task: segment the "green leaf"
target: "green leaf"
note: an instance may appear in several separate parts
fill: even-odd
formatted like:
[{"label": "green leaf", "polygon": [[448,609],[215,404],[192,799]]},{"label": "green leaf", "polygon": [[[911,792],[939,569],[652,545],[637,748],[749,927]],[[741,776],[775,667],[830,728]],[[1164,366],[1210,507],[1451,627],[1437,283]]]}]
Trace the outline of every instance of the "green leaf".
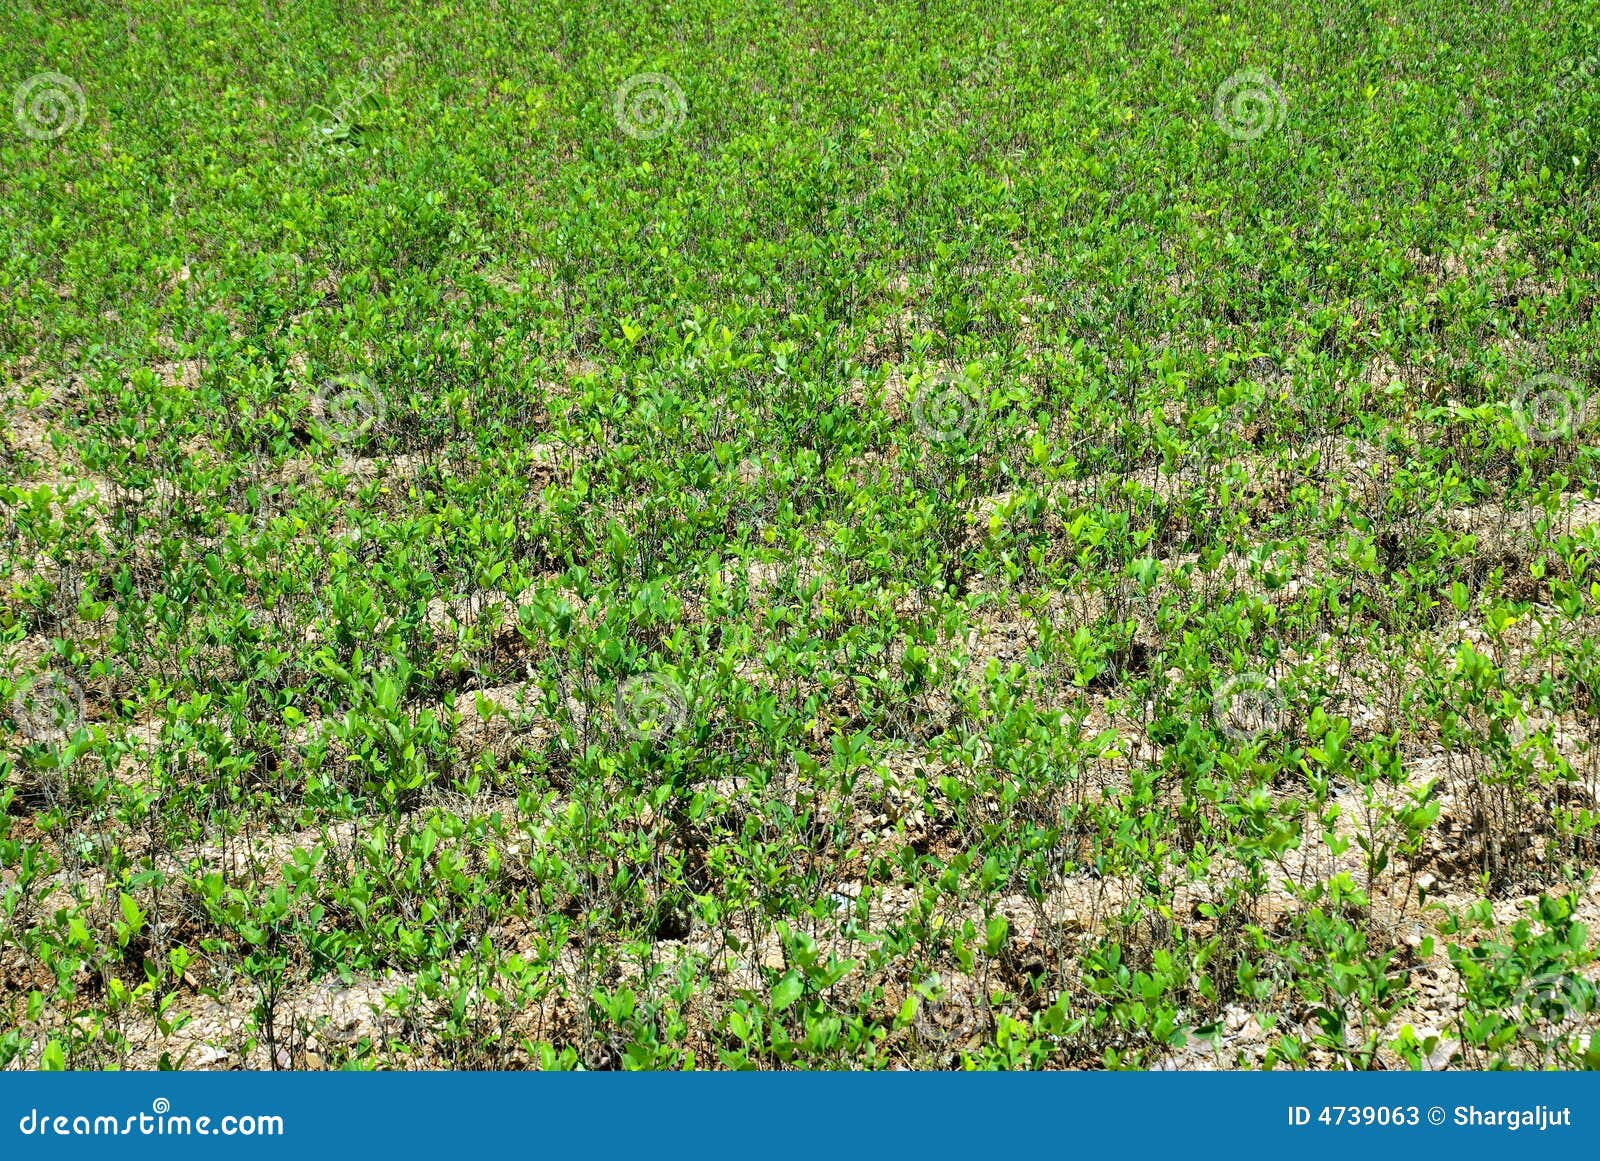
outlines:
[{"label": "green leaf", "polygon": [[803,979],[798,972],[791,970],[783,976],[773,988],[771,1006],[774,1011],[783,1011],[792,1005],[802,994],[804,987]]},{"label": "green leaf", "polygon": [[144,925],[145,915],[130,895],[122,893],[119,900],[120,908],[122,915],[133,932],[137,933]]}]

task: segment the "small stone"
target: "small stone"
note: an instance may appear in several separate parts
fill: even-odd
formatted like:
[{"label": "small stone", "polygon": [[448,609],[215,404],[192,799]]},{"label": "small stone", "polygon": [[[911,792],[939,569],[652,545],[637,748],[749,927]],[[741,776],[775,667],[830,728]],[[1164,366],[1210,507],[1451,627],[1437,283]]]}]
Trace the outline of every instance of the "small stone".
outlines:
[{"label": "small stone", "polygon": [[184,1067],[191,1069],[206,1069],[224,1063],[228,1058],[228,1053],[225,1049],[212,1045],[201,1045],[190,1052],[184,1062]]},{"label": "small stone", "polygon": [[1442,1071],[1448,1069],[1459,1047],[1459,1042],[1452,1040],[1440,1040],[1433,1052],[1429,1053],[1425,1059],[1426,1067],[1431,1071]]}]

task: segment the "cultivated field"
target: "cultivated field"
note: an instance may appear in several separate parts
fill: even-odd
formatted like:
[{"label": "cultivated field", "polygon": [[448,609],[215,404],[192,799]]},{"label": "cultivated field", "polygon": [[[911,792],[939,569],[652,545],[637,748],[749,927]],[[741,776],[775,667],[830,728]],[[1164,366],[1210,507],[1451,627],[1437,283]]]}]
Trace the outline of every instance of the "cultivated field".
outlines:
[{"label": "cultivated field", "polygon": [[1600,5],[1590,0],[877,3],[5,0],[0,57],[0,499],[0,1068],[1466,1068],[1596,1066],[1600,823],[1600,236]]}]

